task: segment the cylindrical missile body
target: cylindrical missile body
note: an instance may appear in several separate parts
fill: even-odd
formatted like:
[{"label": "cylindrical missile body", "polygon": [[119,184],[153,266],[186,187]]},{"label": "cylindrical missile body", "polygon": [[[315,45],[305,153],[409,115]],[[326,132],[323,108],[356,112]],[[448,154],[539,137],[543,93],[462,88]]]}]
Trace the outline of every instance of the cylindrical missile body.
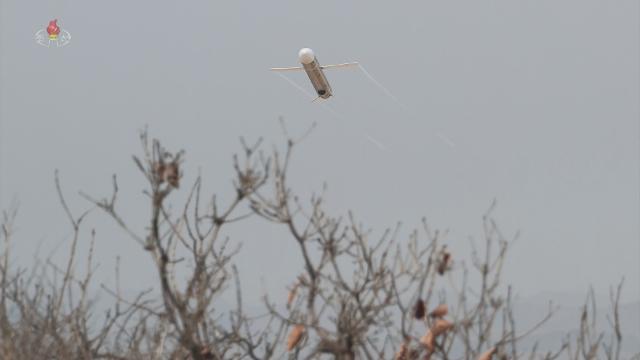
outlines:
[{"label": "cylindrical missile body", "polygon": [[332,95],[332,91],[327,79],[316,58],[312,62],[308,64],[303,63],[302,65],[308,76],[319,97],[326,99]]}]

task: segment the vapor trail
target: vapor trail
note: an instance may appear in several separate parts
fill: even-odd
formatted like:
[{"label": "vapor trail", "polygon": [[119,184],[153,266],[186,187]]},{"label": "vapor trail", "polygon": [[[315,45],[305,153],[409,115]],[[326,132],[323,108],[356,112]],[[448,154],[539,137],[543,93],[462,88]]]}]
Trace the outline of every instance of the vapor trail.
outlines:
[{"label": "vapor trail", "polygon": [[[365,76],[372,82],[388,96],[398,105],[410,116],[415,117],[408,107],[403,104],[390,90],[383,85],[377,80],[366,70],[362,64],[359,64],[359,66]],[[440,139],[452,148],[455,148],[455,143],[451,140],[445,135],[441,132],[438,131],[436,134]]]},{"label": "vapor trail", "polygon": [[447,137],[447,136],[440,132],[437,132],[438,137],[439,137],[451,147],[455,147],[455,143]]},{"label": "vapor trail", "polygon": [[314,96],[306,90],[293,81],[287,77],[278,72],[275,72],[276,74],[288,82],[293,86],[308,96],[309,98],[314,99]]},{"label": "vapor trail", "polygon": [[[331,107],[326,103],[321,101],[321,105],[334,115],[338,120],[342,120],[343,123],[351,124],[350,123],[347,119],[347,118],[340,114]],[[366,133],[364,133],[364,136],[381,150],[385,151],[387,149],[386,148],[382,143]]]},{"label": "vapor trail", "polygon": [[[287,77],[277,72],[275,73],[285,80],[293,86],[305,94],[311,99],[317,99],[309,92]],[[337,119],[342,121],[343,123],[350,124],[350,122],[343,116],[338,113],[332,108],[327,104],[321,100],[320,104],[332,114]],[[380,149],[384,151],[387,149],[382,143],[371,136],[365,133],[364,135],[366,138]]]},{"label": "vapor trail", "polygon": [[386,150],[386,147],[381,143],[377,140],[368,134],[366,132],[365,135],[370,141],[376,145],[382,150]]},{"label": "vapor trail", "polygon": [[406,111],[409,112],[409,110],[398,98],[393,95],[390,90],[389,90],[372,76],[364,67],[361,63],[359,66],[367,78],[371,81],[377,86],[392,99],[401,107]]}]

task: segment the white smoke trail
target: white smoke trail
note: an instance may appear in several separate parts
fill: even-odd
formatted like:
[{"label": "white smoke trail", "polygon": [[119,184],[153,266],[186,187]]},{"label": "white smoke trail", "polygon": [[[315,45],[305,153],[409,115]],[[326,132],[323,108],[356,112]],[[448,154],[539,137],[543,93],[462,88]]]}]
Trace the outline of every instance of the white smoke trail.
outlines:
[{"label": "white smoke trail", "polygon": [[365,133],[365,136],[373,143],[379,147],[377,148],[379,148],[384,151],[386,150],[386,147],[380,142],[371,136],[369,134]]},{"label": "white smoke trail", "polygon": [[[347,119],[347,118],[337,112],[325,102],[321,102],[321,105],[335,116],[335,118],[342,121],[342,122],[347,124],[351,124]],[[381,150],[386,151],[386,147],[379,141],[377,140],[367,133],[364,133],[364,136]]]},{"label": "white smoke trail", "polygon": [[[383,85],[377,80],[366,70],[362,64],[359,64],[359,66],[365,76],[380,89],[388,96],[398,105],[410,116],[415,117],[408,107],[403,104],[390,90]],[[436,135],[443,141],[452,148],[456,146],[454,142],[441,132],[437,132]]]},{"label": "white smoke trail", "polygon": [[438,137],[439,137],[451,147],[455,147],[455,143],[445,135],[443,133],[439,132],[437,132]]},{"label": "white smoke trail", "polygon": [[[314,101],[319,98],[315,97],[309,92],[300,86],[292,80],[285,76],[277,72],[275,73],[288,82],[293,86],[305,94]],[[337,120],[341,120],[344,124],[350,124],[350,122],[343,116],[338,113],[321,99],[320,100],[320,104],[332,114]],[[386,147],[382,143],[371,136],[365,132],[364,136],[381,150],[386,151]]]},{"label": "white smoke trail", "polygon": [[386,94],[392,99],[401,107],[406,111],[409,112],[409,110],[398,98],[393,95],[390,90],[389,90],[372,76],[364,67],[361,63],[359,66],[367,78],[371,81]]},{"label": "white smoke trail", "polygon": [[303,93],[307,95],[309,98],[314,99],[314,96],[306,90],[290,79],[282,74],[278,72],[275,72],[276,74],[288,82],[293,86],[299,90]]}]

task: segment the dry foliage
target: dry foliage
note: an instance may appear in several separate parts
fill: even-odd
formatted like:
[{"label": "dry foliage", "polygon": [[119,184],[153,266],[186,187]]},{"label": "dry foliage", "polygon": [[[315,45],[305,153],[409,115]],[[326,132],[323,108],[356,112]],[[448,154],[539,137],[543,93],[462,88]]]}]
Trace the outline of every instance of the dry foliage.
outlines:
[{"label": "dry foliage", "polygon": [[302,338],[304,334],[304,326],[302,325],[296,325],[291,331],[288,338],[287,343],[287,350],[290,351],[292,350],[298,345]]},{"label": "dry foliage", "polygon": [[431,313],[430,311],[429,316],[436,318],[442,318],[448,314],[448,305],[446,304],[439,304]]},{"label": "dry foliage", "polygon": [[[242,140],[242,158],[235,156],[233,200],[222,208],[214,195],[209,205],[203,205],[200,176],[188,189],[180,188],[184,152],[169,152],[142,133],[143,154],[133,160],[146,181],[149,212],[144,214],[147,228],[142,232],[128,225],[138,219],[126,219],[120,215],[119,183],[114,175],[111,195],[102,199],[81,195],[110,218],[149,255],[157,275],[156,294],[150,288],[129,299],[119,289],[119,268],[116,268],[116,286],[102,286],[102,293],[113,298],[113,307],[106,313],[97,313],[89,290],[94,275],[93,250],[95,231],[91,233],[86,270],[76,272],[78,244],[87,211],[76,217],[67,205],[56,173],[55,180],[61,203],[74,233],[66,265],[60,267],[50,261],[38,262],[29,269],[13,268],[11,253],[15,212],[5,212],[2,225],[0,267],[0,359],[315,359],[325,355],[335,359],[451,359],[477,359],[537,357],[536,349],[521,349],[519,343],[552,316],[553,309],[532,328],[516,333],[510,287],[501,286],[504,260],[511,241],[502,234],[489,212],[483,217],[482,249],[473,246],[469,263],[458,253],[454,267],[445,232],[433,231],[424,219],[420,229],[401,236],[400,224],[377,235],[357,221],[354,213],[334,217],[324,208],[324,190],[305,201],[295,195],[287,179],[293,151],[299,141],[288,137],[283,154],[276,149],[268,155],[260,151],[260,141],[250,147]],[[223,235],[228,223],[242,221],[251,215],[285,227],[304,267],[291,271],[301,274],[285,300],[264,299],[266,313],[258,326],[255,314],[245,314],[238,272],[232,261],[240,249],[239,243]],[[557,353],[538,354],[541,358],[552,359],[567,356],[573,359],[619,359],[622,339],[617,313],[622,283],[611,295],[613,339],[605,339],[593,320],[595,305],[591,294],[585,304],[577,337],[568,336]],[[221,293],[235,289],[236,308],[227,314],[216,313],[216,302]],[[186,191],[187,202],[178,206],[169,200],[175,191]],[[438,284],[447,288],[436,301]],[[426,309],[438,305],[425,317]],[[470,283],[471,274],[480,280]]]},{"label": "dry foliage", "polygon": [[496,348],[492,348],[483,353],[479,356],[478,360],[491,360],[496,352]]}]

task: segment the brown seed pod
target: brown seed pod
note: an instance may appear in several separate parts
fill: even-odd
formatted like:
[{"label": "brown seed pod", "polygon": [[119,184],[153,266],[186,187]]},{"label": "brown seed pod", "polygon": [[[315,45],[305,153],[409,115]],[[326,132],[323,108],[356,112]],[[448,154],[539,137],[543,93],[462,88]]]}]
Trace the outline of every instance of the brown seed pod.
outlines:
[{"label": "brown seed pod", "polygon": [[426,311],[426,307],[424,302],[422,299],[418,299],[415,305],[414,310],[414,317],[417,319],[423,319],[425,315]]},{"label": "brown seed pod", "polygon": [[434,323],[431,327],[430,331],[433,333],[434,337],[436,337],[448,331],[453,328],[453,323],[443,319],[436,319]]},{"label": "brown seed pod", "polygon": [[451,254],[445,250],[443,250],[442,256],[440,260],[438,265],[437,270],[440,275],[442,275],[449,269],[451,261]]},{"label": "brown seed pod", "polygon": [[448,308],[447,304],[441,304],[439,305],[428,315],[434,318],[443,318],[448,312]]},{"label": "brown seed pod", "polygon": [[296,347],[302,338],[303,335],[305,331],[304,325],[298,324],[292,330],[289,335],[287,343],[287,350],[290,351]]},{"label": "brown seed pod", "polygon": [[478,360],[491,360],[497,351],[498,350],[494,347],[483,353],[479,356]]}]

